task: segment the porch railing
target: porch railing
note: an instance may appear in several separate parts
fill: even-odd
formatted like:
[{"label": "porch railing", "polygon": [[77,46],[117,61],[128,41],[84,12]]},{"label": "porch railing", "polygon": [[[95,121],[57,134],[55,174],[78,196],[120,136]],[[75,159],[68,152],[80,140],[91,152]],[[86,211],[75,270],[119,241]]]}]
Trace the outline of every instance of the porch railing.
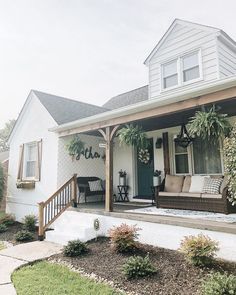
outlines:
[{"label": "porch railing", "polygon": [[77,176],[75,173],[74,176],[70,179],[55,192],[49,199],[44,202],[39,203],[39,228],[38,235],[40,240],[44,239],[45,231],[69,206],[73,205],[73,203],[76,204],[77,200]]}]

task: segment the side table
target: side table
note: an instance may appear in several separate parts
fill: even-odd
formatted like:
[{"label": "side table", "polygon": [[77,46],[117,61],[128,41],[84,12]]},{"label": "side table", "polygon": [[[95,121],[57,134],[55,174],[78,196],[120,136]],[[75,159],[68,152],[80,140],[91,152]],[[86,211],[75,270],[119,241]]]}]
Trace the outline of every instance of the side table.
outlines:
[{"label": "side table", "polygon": [[129,202],[128,194],[129,186],[127,185],[119,185],[117,186],[118,192],[118,197],[116,201],[119,202]]}]

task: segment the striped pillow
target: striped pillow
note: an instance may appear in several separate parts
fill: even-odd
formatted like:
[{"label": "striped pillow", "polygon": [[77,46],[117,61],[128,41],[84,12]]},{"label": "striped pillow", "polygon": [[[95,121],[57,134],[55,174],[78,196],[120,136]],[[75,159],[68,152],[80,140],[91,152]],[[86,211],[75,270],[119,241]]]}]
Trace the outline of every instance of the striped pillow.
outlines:
[{"label": "striped pillow", "polygon": [[204,184],[203,188],[202,193],[215,194],[219,194],[220,192],[220,187],[222,183],[223,179],[207,178],[204,179]]},{"label": "striped pillow", "polygon": [[101,191],[103,190],[101,184],[101,180],[97,180],[95,181],[88,181],[90,191],[92,192],[93,191]]}]

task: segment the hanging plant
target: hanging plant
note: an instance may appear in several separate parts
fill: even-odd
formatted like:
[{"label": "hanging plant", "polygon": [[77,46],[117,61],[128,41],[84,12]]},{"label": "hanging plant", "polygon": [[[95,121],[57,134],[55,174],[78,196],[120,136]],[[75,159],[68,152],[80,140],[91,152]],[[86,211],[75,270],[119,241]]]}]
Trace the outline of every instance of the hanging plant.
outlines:
[{"label": "hanging plant", "polygon": [[213,144],[217,143],[219,139],[223,139],[224,137],[228,135],[232,127],[227,118],[227,114],[223,114],[219,113],[219,107],[218,109],[213,105],[209,110],[203,111],[198,111],[194,114],[196,115],[190,119],[190,121],[188,125],[188,129],[190,136],[195,137],[199,137],[205,140],[211,141]]},{"label": "hanging plant", "polygon": [[150,154],[148,150],[149,149],[140,149],[138,153],[138,157],[139,161],[143,163],[144,164],[148,164],[150,162],[151,158]]},{"label": "hanging plant", "polygon": [[118,131],[118,137],[121,144],[125,144],[129,146],[134,146],[141,149],[146,149],[148,146],[147,136],[146,134],[140,126],[131,124],[129,125],[127,125]]},{"label": "hanging plant", "polygon": [[84,151],[84,142],[80,139],[78,135],[76,135],[67,145],[66,147],[68,151],[70,156],[71,156],[73,160],[74,158],[79,159],[82,153],[83,155]]},{"label": "hanging plant", "polygon": [[227,188],[228,186],[228,198],[230,202],[234,205],[236,204],[236,124],[235,124],[231,132],[230,136],[226,137],[224,140],[223,144],[224,164],[225,176],[227,177],[228,183]]}]

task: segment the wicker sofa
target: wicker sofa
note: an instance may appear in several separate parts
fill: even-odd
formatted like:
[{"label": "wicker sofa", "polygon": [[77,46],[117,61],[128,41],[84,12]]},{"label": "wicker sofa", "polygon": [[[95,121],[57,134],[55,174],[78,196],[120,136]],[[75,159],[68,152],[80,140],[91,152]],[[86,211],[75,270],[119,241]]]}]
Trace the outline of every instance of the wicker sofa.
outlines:
[{"label": "wicker sofa", "polygon": [[[77,183],[79,194],[78,203],[80,203],[81,197],[83,193],[84,197],[85,203],[87,202],[87,198],[90,197],[101,196],[101,200],[103,200],[105,195],[105,191],[104,187],[103,182],[100,178],[93,176],[89,177],[77,177]],[[93,182],[95,181],[100,181],[101,183],[101,189],[91,191],[90,189],[89,182]]]},{"label": "wicker sofa", "polygon": [[222,213],[227,214],[236,212],[236,206],[232,206],[227,197],[227,184],[224,178],[220,187],[218,194],[216,194],[189,192],[191,183],[191,176],[180,176],[166,175],[166,177],[163,181],[162,184],[156,192],[156,203],[158,208],[186,209],[190,210],[205,211]]}]

